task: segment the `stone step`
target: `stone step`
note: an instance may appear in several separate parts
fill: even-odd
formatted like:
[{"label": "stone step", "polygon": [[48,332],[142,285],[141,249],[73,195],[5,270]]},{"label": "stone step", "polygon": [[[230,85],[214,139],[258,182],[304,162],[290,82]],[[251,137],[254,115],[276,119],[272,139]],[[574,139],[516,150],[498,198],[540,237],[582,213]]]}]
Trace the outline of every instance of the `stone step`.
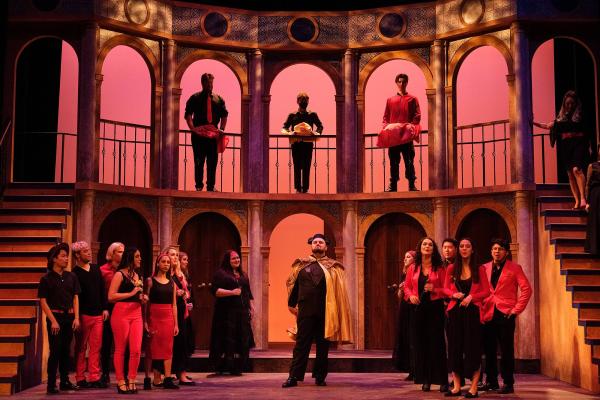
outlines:
[{"label": "stone step", "polygon": [[42,275],[44,275],[47,271],[47,266],[16,266],[14,267],[0,266],[0,279],[4,282],[33,282],[38,283]]},{"label": "stone step", "polygon": [[540,211],[543,211],[551,209],[572,209],[573,205],[574,205],[574,201],[572,196],[539,196],[537,200]]},{"label": "stone step", "polygon": [[0,299],[0,318],[37,318],[37,313],[39,304],[39,300],[36,298],[32,298],[28,299]]},{"label": "stone step", "polygon": [[0,282],[0,299],[29,299],[37,297],[37,292],[38,282]]},{"label": "stone step", "polygon": [[0,265],[7,267],[30,266],[47,266],[47,251],[13,251],[9,252],[5,251],[0,251]]},{"label": "stone step", "polygon": [[554,239],[559,237],[564,238],[581,238],[585,239],[586,231],[586,225],[582,223],[553,223],[551,224],[545,224],[545,229],[550,231],[550,239]]},{"label": "stone step", "polygon": [[0,237],[7,237],[30,236],[51,236],[62,237],[62,230],[66,228],[66,224],[63,222],[31,222],[14,221],[10,222],[0,222]]},{"label": "stone step", "polygon": [[583,253],[584,249],[585,239],[583,238],[570,238],[560,237],[558,238],[551,239],[551,243],[555,246],[555,253]]}]

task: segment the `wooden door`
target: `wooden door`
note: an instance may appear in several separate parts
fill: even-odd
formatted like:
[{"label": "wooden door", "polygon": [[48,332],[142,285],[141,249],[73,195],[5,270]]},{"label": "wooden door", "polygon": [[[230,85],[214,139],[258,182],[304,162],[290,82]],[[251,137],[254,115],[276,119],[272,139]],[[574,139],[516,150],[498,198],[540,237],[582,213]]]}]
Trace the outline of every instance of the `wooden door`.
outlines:
[{"label": "wooden door", "polygon": [[396,318],[399,301],[396,295],[396,290],[391,286],[399,283],[400,272],[405,252],[415,248],[418,240],[425,236],[425,232],[422,226],[413,218],[405,214],[395,213],[385,215],[376,221],[368,231],[365,242],[365,349],[393,349],[395,341],[397,327]]},{"label": "wooden door", "polygon": [[[186,223],[180,234],[178,242],[181,250],[189,254],[189,267],[194,306],[192,313],[192,321],[194,329],[196,348],[202,350],[210,349],[210,336],[214,304],[215,299],[210,290],[212,278],[215,271],[220,265],[224,252],[229,249],[240,251],[241,241],[239,234],[235,226],[225,217],[216,213],[204,213],[196,216]],[[247,265],[242,265],[243,270],[247,272]]]},{"label": "wooden door", "polygon": [[477,209],[467,215],[460,224],[456,234],[457,240],[467,237],[471,239],[475,251],[477,263],[482,264],[491,261],[491,240],[495,238],[500,238],[505,239],[511,242],[510,232],[508,227],[502,217],[494,211],[487,209]]}]

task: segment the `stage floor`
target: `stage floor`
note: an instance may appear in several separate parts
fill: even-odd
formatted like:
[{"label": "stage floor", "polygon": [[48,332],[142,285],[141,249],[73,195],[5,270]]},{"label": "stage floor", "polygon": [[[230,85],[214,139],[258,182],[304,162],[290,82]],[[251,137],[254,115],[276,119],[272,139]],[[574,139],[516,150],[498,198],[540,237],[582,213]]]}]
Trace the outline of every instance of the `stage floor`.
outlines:
[{"label": "stage floor", "polygon": [[[317,387],[308,374],[305,382],[294,388],[282,389],[281,384],[288,375],[283,373],[249,373],[239,377],[222,376],[214,377],[204,374],[191,374],[197,382],[196,387],[186,387],[176,391],[157,389],[146,391],[141,390],[137,396],[141,399],[165,399],[179,397],[205,399],[261,399],[300,399],[304,400],[315,399],[321,400],[330,399],[342,400],[391,399],[445,399],[443,395],[437,391],[438,387],[433,385],[431,392],[425,393],[420,390],[420,386],[402,380],[407,374],[383,373],[332,373],[327,378],[328,387]],[[567,384],[539,375],[516,375],[516,393],[512,395],[498,395],[492,392],[479,395],[485,399],[597,399],[599,396]],[[123,395],[117,395],[115,387],[109,389],[91,390],[64,393],[58,398],[81,399],[122,399]],[[45,398],[45,385],[40,385],[17,394],[15,397],[33,399]]]}]

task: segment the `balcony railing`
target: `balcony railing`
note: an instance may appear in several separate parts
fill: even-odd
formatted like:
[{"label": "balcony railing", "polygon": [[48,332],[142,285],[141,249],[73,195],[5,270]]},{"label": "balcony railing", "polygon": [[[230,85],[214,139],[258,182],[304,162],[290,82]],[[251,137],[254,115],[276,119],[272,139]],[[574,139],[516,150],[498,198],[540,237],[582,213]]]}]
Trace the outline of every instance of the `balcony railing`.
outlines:
[{"label": "balcony railing", "polygon": [[[384,192],[389,183],[389,160],[387,148],[381,148],[376,146],[378,133],[368,133],[363,136],[365,136],[365,168],[364,191],[373,193],[376,192]],[[428,190],[428,130],[422,130],[420,136],[420,143],[414,143],[415,152],[414,165],[417,178],[416,185],[419,190]],[[400,161],[400,180],[397,185],[399,191],[408,191],[408,183],[405,177],[404,159]]]},{"label": "balcony railing", "polygon": [[550,142],[550,136],[548,131],[540,131],[542,132],[533,133],[532,138],[533,142],[535,182],[544,184],[549,183],[558,183],[557,170],[557,156],[556,149],[551,147]]},{"label": "balcony railing", "polygon": [[[309,193],[336,193],[336,136],[331,134],[322,134],[314,144],[311,164]],[[269,187],[271,193],[292,193],[294,190],[293,162],[289,135],[277,134],[271,134],[269,137]]]},{"label": "balcony railing", "polygon": [[101,119],[100,123],[99,146],[99,183],[143,187],[150,187],[151,126],[128,123],[117,121]]},{"label": "balcony railing", "polygon": [[[219,154],[216,173],[215,189],[221,192],[241,192],[240,178],[241,167],[241,145],[242,135],[239,133],[225,133],[229,138],[229,142],[224,153]],[[191,140],[191,130],[179,130],[179,190],[195,190],[195,169],[193,151]],[[206,170],[203,175],[206,180]]]},{"label": "balcony railing", "polygon": [[508,119],[455,127],[457,146],[456,152],[457,156],[457,169],[458,187],[463,188],[500,185],[511,183],[510,178],[510,132]]},{"label": "balcony railing", "polygon": [[[15,132],[15,136],[19,138],[20,145],[29,146],[28,142],[33,146],[37,143],[45,143],[56,140],[56,151],[54,173],[54,178],[53,182],[58,183],[72,183],[76,181],[77,136],[77,133],[38,131],[29,131],[27,132]],[[35,162],[35,160],[31,160],[28,162]],[[14,145],[18,145],[16,140]]]}]

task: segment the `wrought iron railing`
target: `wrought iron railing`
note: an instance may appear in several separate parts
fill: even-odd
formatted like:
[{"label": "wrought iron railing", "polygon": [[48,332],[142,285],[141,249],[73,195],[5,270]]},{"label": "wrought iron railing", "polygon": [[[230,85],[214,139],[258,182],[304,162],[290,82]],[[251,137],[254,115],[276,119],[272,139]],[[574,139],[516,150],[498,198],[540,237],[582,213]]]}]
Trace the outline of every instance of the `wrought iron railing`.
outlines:
[{"label": "wrought iron railing", "polygon": [[[229,139],[225,152],[219,154],[216,175],[215,190],[222,192],[241,192],[241,180],[240,176],[241,170],[241,145],[242,135],[239,133],[225,133]],[[191,130],[179,130],[179,190],[195,190],[195,170],[193,150],[191,142]],[[206,171],[203,176],[206,180]]]},{"label": "wrought iron railing", "polygon": [[455,127],[457,149],[456,147],[457,161],[457,180],[458,188],[489,186],[507,184],[511,183],[510,176],[510,138],[509,119]]},{"label": "wrought iron railing", "polygon": [[[377,147],[376,145],[378,133],[368,133],[364,135],[365,139],[365,168],[364,191],[373,193],[376,192],[384,192],[389,183],[389,164],[388,149]],[[415,152],[414,165],[417,178],[415,184],[419,190],[428,190],[428,130],[421,130],[419,143],[414,143]],[[400,167],[400,180],[398,183],[398,191],[408,191],[408,182],[404,179],[405,173],[405,169],[403,160],[401,160]]]},{"label": "wrought iron railing", "polygon": [[101,119],[100,123],[99,142],[99,183],[143,187],[150,187],[151,126]]},{"label": "wrought iron railing", "polygon": [[[336,135],[330,134],[322,134],[314,143],[310,174],[310,180],[309,193],[336,193]],[[271,134],[269,137],[269,187],[271,193],[291,193],[294,191],[293,162],[289,135],[279,134]]]},{"label": "wrought iron railing", "polygon": [[532,134],[534,158],[534,173],[535,182],[544,184],[549,183],[558,183],[557,170],[557,157],[556,150],[550,144],[550,135],[548,131],[537,132]]}]

